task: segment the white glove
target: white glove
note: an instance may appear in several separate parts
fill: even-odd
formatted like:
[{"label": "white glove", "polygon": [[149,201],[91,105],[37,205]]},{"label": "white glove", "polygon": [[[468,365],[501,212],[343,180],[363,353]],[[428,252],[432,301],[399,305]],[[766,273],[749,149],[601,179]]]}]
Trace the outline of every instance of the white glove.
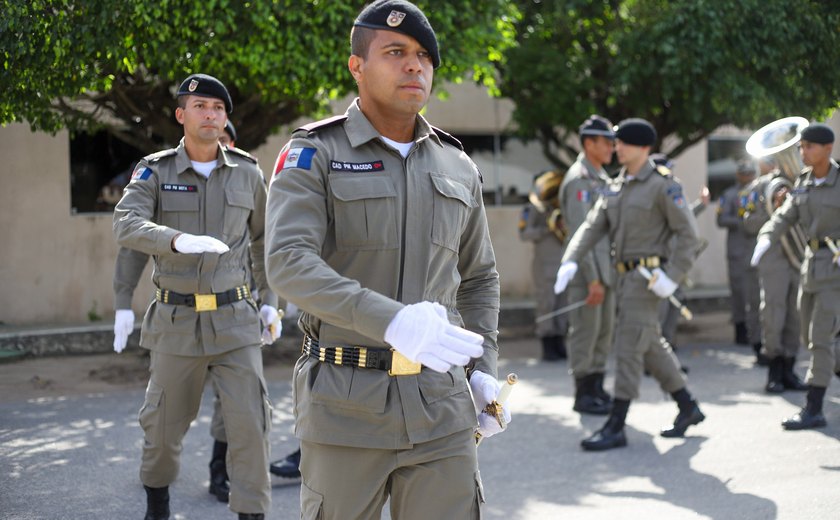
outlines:
[{"label": "white glove", "polygon": [[132,332],[134,328],[135,316],[131,309],[118,309],[115,311],[114,334],[114,340],[113,347],[115,352],[120,353],[123,351],[126,346],[128,337]]},{"label": "white glove", "polygon": [[659,268],[655,268],[652,272],[653,278],[649,288],[654,293],[661,298],[668,298],[674,293],[678,286],[678,284],[672,280]]},{"label": "white glove", "polygon": [[223,242],[213,237],[204,235],[197,236],[185,233],[180,233],[174,240],[173,245],[176,251],[186,254],[196,254],[208,252],[221,254],[229,251],[229,247]]},{"label": "white glove", "polygon": [[[475,409],[479,423],[478,433],[483,437],[489,437],[505,430],[499,423],[496,417],[484,412],[485,407],[497,398],[502,386],[498,380],[487,374],[480,371],[475,371],[470,376],[469,383],[472,391]],[[502,407],[505,424],[506,426],[511,420],[511,416],[508,404],[506,402]]]},{"label": "white glove", "polygon": [[264,345],[272,345],[281,335],[282,331],[282,322],[277,309],[269,305],[262,305],[260,308],[260,316],[263,324],[262,339]]},{"label": "white glove", "polygon": [[483,353],[483,336],[450,324],[447,318],[446,308],[437,303],[425,301],[419,303],[407,305],[397,313],[387,327],[384,340],[411,361],[420,363],[436,371],[443,373],[447,372],[451,366],[465,366],[473,357],[480,357]]},{"label": "white glove", "polygon": [[750,266],[756,267],[759,263],[761,259],[766,252],[771,246],[771,241],[766,237],[760,237],[757,241],[756,245],[753,252],[750,262]]},{"label": "white glove", "polygon": [[557,273],[554,289],[555,294],[559,294],[563,292],[577,272],[578,264],[573,261],[567,261],[562,263]]}]

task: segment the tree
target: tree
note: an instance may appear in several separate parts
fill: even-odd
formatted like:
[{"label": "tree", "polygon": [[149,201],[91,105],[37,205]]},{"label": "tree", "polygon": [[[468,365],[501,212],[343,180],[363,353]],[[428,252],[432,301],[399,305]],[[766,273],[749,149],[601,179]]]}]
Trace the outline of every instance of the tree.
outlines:
[{"label": "tree", "polygon": [[573,137],[579,124],[594,112],[616,121],[635,116],[648,118],[659,131],[658,150],[667,136],[665,153],[675,156],[720,126],[756,127],[788,115],[824,119],[840,101],[840,15],[835,2],[814,0],[790,1],[776,0],[518,0],[522,18],[517,24],[517,46],[509,49],[500,67],[500,91],[516,103],[514,118],[523,137],[539,137],[545,156],[557,166],[567,166],[578,153]]},{"label": "tree", "polygon": [[[180,81],[194,71],[215,75],[229,87],[235,106],[231,118],[237,128],[241,147],[254,148],[280,127],[300,117],[321,114],[328,101],[349,93],[354,86],[347,68],[350,25],[365,2],[358,0],[285,0],[240,2],[227,0],[14,0],[6,5],[0,24],[0,55],[4,64],[0,76],[0,123],[28,122],[34,131],[92,131],[103,129],[139,149],[152,150],[177,143],[183,131],[174,119],[174,94]],[[517,10],[503,0],[482,1],[454,0],[444,2],[426,2],[426,11],[439,37],[443,64],[436,72],[439,85],[445,79],[460,81],[469,72],[473,80],[492,86],[495,72],[492,64],[513,41],[512,22]]]}]

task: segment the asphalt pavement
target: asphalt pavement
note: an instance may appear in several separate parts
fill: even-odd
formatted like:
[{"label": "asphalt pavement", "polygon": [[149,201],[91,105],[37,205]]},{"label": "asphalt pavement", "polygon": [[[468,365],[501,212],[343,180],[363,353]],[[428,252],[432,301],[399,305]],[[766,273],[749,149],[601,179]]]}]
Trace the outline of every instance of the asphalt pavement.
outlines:
[{"label": "asphalt pavement", "polygon": [[[599,453],[582,452],[579,441],[600,426],[605,418],[580,415],[572,411],[573,387],[565,362],[542,362],[537,338],[503,339],[499,375],[515,372],[520,380],[511,394],[512,421],[507,432],[484,441],[478,450],[486,500],[485,519],[527,520],[558,519],[765,519],[840,518],[837,508],[840,491],[840,384],[829,387],[824,404],[828,427],[816,431],[786,432],[779,424],[804,404],[804,393],[764,394],[766,370],[755,367],[751,349],[728,343],[731,327],[720,313],[710,313],[681,328],[678,355],[689,371],[689,388],[700,403],[708,420],[689,430],[685,439],[665,439],[657,432],[673,420],[677,407],[648,376],[643,380],[640,399],[633,402],[627,420],[628,447]],[[145,496],[138,477],[142,435],[136,416],[143,397],[142,383],[115,385],[93,392],[65,392],[60,381],[52,381],[33,395],[17,398],[7,390],[0,398],[0,518],[6,520],[143,518]],[[211,396],[208,391],[198,417],[185,439],[180,475],[170,489],[173,519],[228,519],[236,516],[207,493]],[[268,370],[270,392],[275,406],[271,444],[275,459],[298,447],[292,434],[290,366],[283,363]],[[297,483],[274,481],[272,511],[266,518],[285,520],[300,518]],[[37,387],[37,374],[28,377],[38,361],[28,360],[0,365],[0,379],[23,375]],[[804,376],[808,354],[802,353],[796,371]],[[605,387],[612,388],[611,372]]]}]

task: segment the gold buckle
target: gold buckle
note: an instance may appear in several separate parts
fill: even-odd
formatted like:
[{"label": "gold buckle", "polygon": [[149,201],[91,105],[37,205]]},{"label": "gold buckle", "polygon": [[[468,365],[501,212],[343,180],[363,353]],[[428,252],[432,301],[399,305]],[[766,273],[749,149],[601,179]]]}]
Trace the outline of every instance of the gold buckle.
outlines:
[{"label": "gold buckle", "polygon": [[217,308],[216,294],[194,294],[195,300],[195,308],[196,312],[211,311],[218,309]]},{"label": "gold buckle", "polygon": [[397,351],[391,348],[392,356],[391,367],[388,372],[390,376],[415,375],[421,373],[421,364],[418,362],[413,362]]}]

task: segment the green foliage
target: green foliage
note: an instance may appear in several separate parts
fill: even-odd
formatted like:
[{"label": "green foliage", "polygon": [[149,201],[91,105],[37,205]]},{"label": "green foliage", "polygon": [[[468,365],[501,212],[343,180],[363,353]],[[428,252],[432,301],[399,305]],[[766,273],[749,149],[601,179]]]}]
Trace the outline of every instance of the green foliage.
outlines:
[{"label": "green foliage", "polygon": [[[74,130],[104,129],[141,149],[153,150],[177,142],[183,131],[174,119],[174,93],[181,79],[196,71],[219,77],[231,91],[235,107],[231,119],[237,126],[240,146],[251,148],[260,145],[273,131],[299,117],[321,115],[328,101],[351,92],[355,88],[347,68],[350,27],[364,0],[253,0],[244,2],[228,0],[12,0],[0,21],[0,58],[4,64],[0,76],[0,123],[27,121],[33,129],[54,132],[65,127]],[[483,1],[451,0],[444,2],[421,2],[439,37],[443,64],[435,73],[438,85],[445,79],[460,81],[465,77],[493,86],[494,64],[512,42],[515,7],[502,0]]]},{"label": "green foliage", "polygon": [[517,25],[518,46],[509,50],[500,69],[501,91],[518,105],[514,117],[523,135],[541,138],[545,155],[557,165],[564,165],[578,153],[564,144],[589,114],[600,113],[615,122],[634,116],[650,119],[660,132],[660,142],[670,135],[668,154],[677,155],[721,125],[732,124],[741,127],[757,127],[778,118],[795,114],[814,119],[826,117],[840,102],[840,12],[832,1],[736,0],[518,0],[523,17]]}]

